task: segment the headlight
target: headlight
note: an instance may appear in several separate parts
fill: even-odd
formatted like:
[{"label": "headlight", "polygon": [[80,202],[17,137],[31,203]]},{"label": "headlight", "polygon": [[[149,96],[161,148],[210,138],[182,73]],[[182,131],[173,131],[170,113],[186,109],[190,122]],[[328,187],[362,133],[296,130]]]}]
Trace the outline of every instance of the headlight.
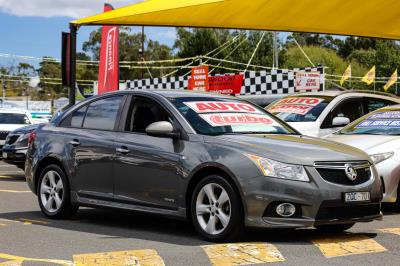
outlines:
[{"label": "headlight", "polygon": [[269,159],[249,154],[245,154],[261,171],[264,175],[264,176],[280,178],[283,179],[300,181],[305,182],[310,182],[309,178],[303,166],[299,165],[295,165],[287,164],[279,162]]},{"label": "headlight", "polygon": [[377,164],[390,158],[394,155],[394,152],[386,152],[388,153],[383,153],[372,155],[370,155],[370,156],[375,164]]}]

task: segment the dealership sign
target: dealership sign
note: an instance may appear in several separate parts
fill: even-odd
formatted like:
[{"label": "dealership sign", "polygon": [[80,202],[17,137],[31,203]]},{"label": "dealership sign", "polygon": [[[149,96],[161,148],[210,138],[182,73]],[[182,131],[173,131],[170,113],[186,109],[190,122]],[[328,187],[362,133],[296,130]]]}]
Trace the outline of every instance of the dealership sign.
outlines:
[{"label": "dealership sign", "polygon": [[318,71],[313,71],[307,72],[303,71],[305,72],[296,72],[295,86],[295,90],[298,91],[316,91],[320,90],[321,78],[321,73]]},{"label": "dealership sign", "polygon": [[197,113],[204,113],[227,112],[231,112],[252,113],[261,113],[260,110],[259,110],[250,104],[239,102],[230,102],[208,101],[200,101],[198,102],[189,102],[183,103],[186,105],[196,112]]},{"label": "dealership sign", "polygon": [[209,87],[209,80],[208,82],[209,74],[209,70],[208,66],[200,66],[192,68],[192,74],[191,79],[189,83],[189,89],[195,91],[200,91],[204,92],[208,91]]},{"label": "dealership sign", "polygon": [[286,98],[279,101],[270,108],[268,110],[269,112],[274,113],[292,113],[302,115],[308,114],[307,113],[323,101],[323,99],[311,97],[288,97],[290,98]]},{"label": "dealership sign", "polygon": [[236,94],[240,94],[244,78],[243,74],[238,74],[240,75],[229,75],[215,76],[209,77],[209,91],[221,94],[231,95]]}]

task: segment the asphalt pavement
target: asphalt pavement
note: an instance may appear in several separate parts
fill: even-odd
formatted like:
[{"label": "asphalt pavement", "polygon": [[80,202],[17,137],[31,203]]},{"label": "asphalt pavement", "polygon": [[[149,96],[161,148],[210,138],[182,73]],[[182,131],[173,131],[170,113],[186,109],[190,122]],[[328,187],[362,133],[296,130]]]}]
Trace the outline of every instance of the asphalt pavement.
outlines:
[{"label": "asphalt pavement", "polygon": [[400,215],[391,211],[389,207],[385,207],[385,215],[383,221],[357,225],[345,234],[325,234],[313,229],[289,230],[249,230],[239,242],[222,244],[209,243],[199,238],[189,223],[134,212],[103,210],[83,208],[70,220],[51,220],[44,217],[39,210],[37,199],[29,190],[24,179],[23,172],[0,161],[0,266],[33,265],[185,265],[324,265],[400,265]]}]

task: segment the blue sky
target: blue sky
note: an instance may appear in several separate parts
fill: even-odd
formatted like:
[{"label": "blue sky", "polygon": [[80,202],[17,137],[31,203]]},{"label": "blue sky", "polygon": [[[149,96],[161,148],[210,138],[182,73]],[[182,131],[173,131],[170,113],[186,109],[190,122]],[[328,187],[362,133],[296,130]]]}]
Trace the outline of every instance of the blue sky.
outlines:
[{"label": "blue sky", "polygon": [[[0,0],[0,32],[1,36],[0,41],[0,53],[39,57],[48,56],[59,58],[61,57],[61,31],[69,31],[69,22],[75,18],[82,17],[102,12],[102,1],[95,0]],[[166,28],[148,27],[145,32],[149,37],[167,45],[173,45],[175,34],[175,28]],[[83,41],[87,40],[91,31],[96,29],[96,27],[84,27],[79,30],[78,39],[78,49],[81,49]],[[137,0],[109,0],[115,7],[119,7],[137,2]],[[0,57],[0,66],[11,64],[13,60]],[[138,27],[132,27],[132,31],[135,32],[142,30]],[[29,61],[28,62],[36,65],[35,62]]]}]

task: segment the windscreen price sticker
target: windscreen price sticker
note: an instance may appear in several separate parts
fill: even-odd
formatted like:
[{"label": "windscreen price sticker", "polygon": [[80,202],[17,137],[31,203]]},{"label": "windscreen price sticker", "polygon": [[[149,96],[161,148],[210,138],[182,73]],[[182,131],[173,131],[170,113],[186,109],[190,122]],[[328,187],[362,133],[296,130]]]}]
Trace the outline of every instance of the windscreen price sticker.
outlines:
[{"label": "windscreen price sticker", "polygon": [[298,97],[294,97],[292,98],[286,98],[281,100],[271,107],[268,111],[272,113],[291,113],[303,115],[307,114],[313,108],[319,104],[324,100],[322,99],[316,98]]},{"label": "windscreen price sticker", "polygon": [[400,119],[400,111],[390,111],[388,112],[383,112],[377,113],[368,118],[370,119]]},{"label": "windscreen price sticker", "polygon": [[252,114],[236,113],[220,113],[216,114],[202,114],[199,116],[212,126],[215,127],[227,126],[246,125],[268,125],[272,126],[277,125],[275,121],[265,115]]},{"label": "windscreen price sticker", "polygon": [[366,120],[355,127],[357,128],[379,128],[383,127],[392,128],[400,128],[400,120]]},{"label": "windscreen price sticker", "polygon": [[206,101],[202,101],[200,102],[185,102],[184,104],[191,108],[193,110],[197,113],[205,113],[228,112],[251,113],[262,113],[262,112],[250,104],[239,102],[224,102],[214,101],[210,102]]}]

